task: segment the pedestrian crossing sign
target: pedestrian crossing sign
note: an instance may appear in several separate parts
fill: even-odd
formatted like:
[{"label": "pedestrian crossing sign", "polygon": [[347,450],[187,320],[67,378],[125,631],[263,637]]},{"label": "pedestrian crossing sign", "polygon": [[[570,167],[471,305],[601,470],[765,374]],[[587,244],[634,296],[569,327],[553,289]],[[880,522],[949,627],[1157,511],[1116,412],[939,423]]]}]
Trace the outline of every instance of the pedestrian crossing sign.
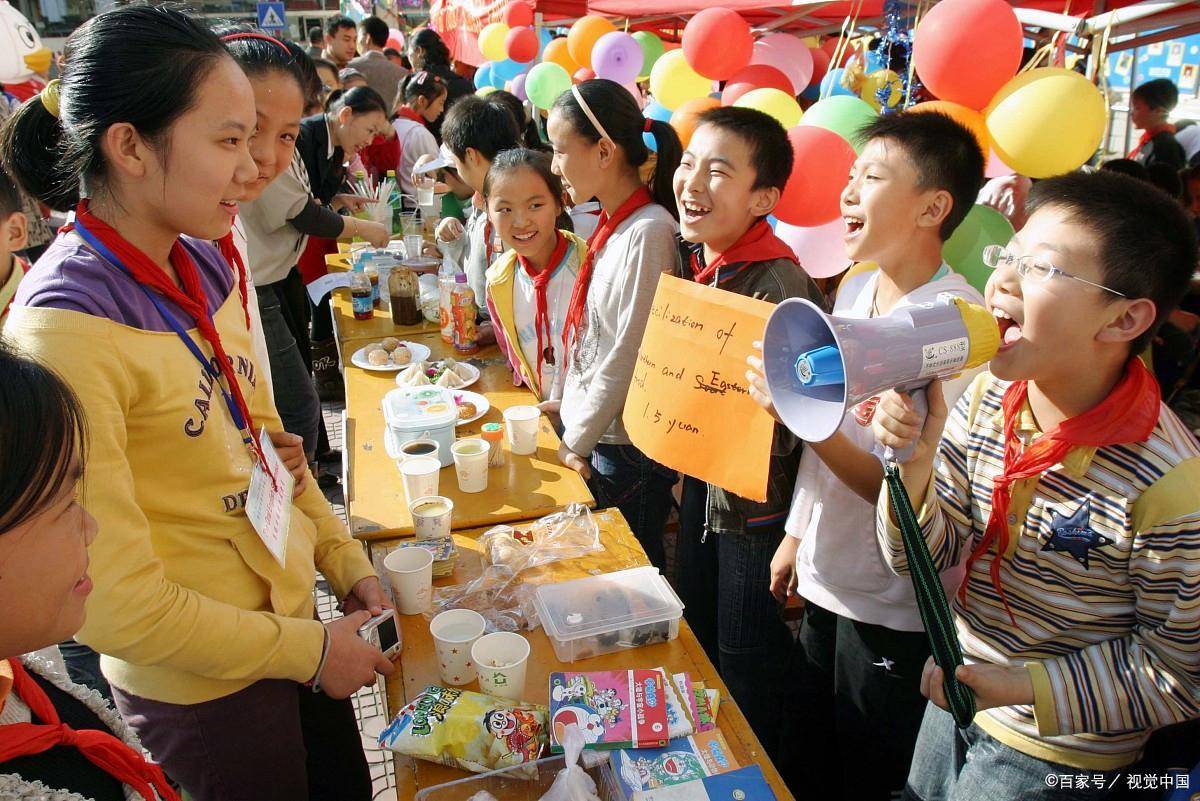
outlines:
[{"label": "pedestrian crossing sign", "polygon": [[274,31],[281,31],[287,28],[284,2],[258,2],[257,9],[258,27],[263,30]]}]

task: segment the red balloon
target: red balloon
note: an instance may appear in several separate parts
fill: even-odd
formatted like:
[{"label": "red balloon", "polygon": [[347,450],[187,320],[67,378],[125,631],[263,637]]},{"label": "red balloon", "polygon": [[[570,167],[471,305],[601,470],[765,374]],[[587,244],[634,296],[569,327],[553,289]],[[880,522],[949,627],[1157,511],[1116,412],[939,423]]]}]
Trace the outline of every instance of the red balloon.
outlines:
[{"label": "red balloon", "polygon": [[573,74],[573,81],[576,83],[581,83],[585,81],[591,80],[596,77],[594,71],[586,67],[581,67]]},{"label": "red balloon", "polygon": [[531,26],[534,21],[534,7],[528,3],[517,0],[508,5],[504,12],[504,23],[513,28],[524,26]]},{"label": "red balloon", "polygon": [[1022,27],[1010,5],[1004,0],[946,0],[933,6],[920,21],[914,35],[913,64],[923,84],[939,99],[955,102],[975,110],[983,109],[1003,85],[1016,74],[1023,52]]},{"label": "red balloon", "polygon": [[808,86],[819,86],[821,80],[825,75],[829,69],[831,56],[821,48],[809,48],[813,58],[813,74]]},{"label": "red balloon", "polygon": [[840,214],[839,199],[844,188],[857,154],[847,141],[839,135],[823,128],[800,125],[787,132],[794,154],[794,167],[774,212],[779,220],[797,226],[819,226],[834,220]]},{"label": "red balloon", "polygon": [[743,95],[747,92],[758,88],[776,88],[790,95],[794,94],[794,89],[790,78],[775,67],[759,64],[751,64],[734,74],[726,84],[721,96],[721,106],[731,106]]},{"label": "red balloon", "polygon": [[506,38],[506,52],[511,60],[521,63],[527,63],[532,61],[537,57],[540,45],[536,31],[532,27],[520,26],[511,28]]},{"label": "red balloon", "polygon": [[738,14],[730,9],[719,7],[711,7],[700,11],[686,24],[682,36],[682,45],[687,62],[699,75],[716,80],[724,80],[749,64],[753,51],[753,37],[748,23]]},{"label": "red balloon", "polygon": [[[820,49],[824,51],[831,63],[839,42],[839,36],[832,36],[824,41],[821,45]],[[844,66],[855,56],[858,51],[853,47],[851,42],[846,42],[838,67]]]}]

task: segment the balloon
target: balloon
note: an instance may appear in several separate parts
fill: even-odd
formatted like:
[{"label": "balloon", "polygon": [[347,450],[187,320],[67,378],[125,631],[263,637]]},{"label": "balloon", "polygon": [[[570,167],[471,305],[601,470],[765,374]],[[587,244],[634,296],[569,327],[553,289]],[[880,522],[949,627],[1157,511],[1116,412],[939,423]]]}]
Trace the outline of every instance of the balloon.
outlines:
[{"label": "balloon", "polygon": [[634,82],[640,73],[644,57],[641,46],[633,36],[620,31],[614,31],[601,36],[592,49],[592,67],[598,77],[605,78],[623,84]]},{"label": "balloon", "polygon": [[[648,102],[643,110],[643,114],[647,118],[663,122],[670,122],[672,115],[672,111],[654,100]],[[643,132],[643,140],[647,147],[653,152],[657,152],[657,142],[654,136],[648,132]]]},{"label": "balloon", "polygon": [[405,37],[402,31],[395,28],[389,28],[389,36],[386,47],[393,48],[402,53],[405,53]]},{"label": "balloon", "polygon": [[539,47],[538,60],[540,60],[544,53],[547,46],[554,40],[555,36],[553,32],[547,28],[541,28],[538,33],[539,37]]},{"label": "balloon", "polygon": [[755,44],[748,24],[737,12],[721,7],[707,7],[695,14],[685,25],[681,41],[688,64],[699,74],[714,80],[726,79],[750,63]]},{"label": "balloon", "polygon": [[752,108],[762,112],[777,120],[786,129],[790,129],[800,122],[802,114],[799,104],[791,94],[774,88],[763,88],[752,90],[743,95],[734,105],[740,107]]},{"label": "balloon", "polygon": [[985,169],[985,177],[989,179],[1004,176],[1015,174],[1015,171],[1001,160],[997,155],[994,148],[989,148],[989,153]]},{"label": "balloon", "polygon": [[1075,170],[1091,157],[1101,142],[1106,122],[1106,102],[1100,91],[1081,74],[1064,68],[1047,67],[1028,71],[1016,76],[999,91],[985,112],[987,126],[996,154],[1016,172],[1034,178],[1045,178]]},{"label": "balloon", "polygon": [[722,105],[729,106],[734,105],[738,99],[748,92],[754,89],[767,88],[778,89],[790,95],[794,92],[793,86],[789,78],[782,72],[776,68],[765,64],[751,64],[734,74],[725,85],[721,97]]},{"label": "balloon", "polygon": [[605,34],[616,30],[612,23],[603,17],[592,15],[586,15],[577,20],[571,27],[567,35],[568,48],[572,59],[581,66],[592,68],[591,56],[595,43]]},{"label": "balloon", "polygon": [[494,77],[493,66],[491,62],[485,62],[478,67],[474,76],[474,84],[477,89],[493,85]]},{"label": "balloon", "polygon": [[527,26],[532,26],[534,21],[534,8],[531,4],[517,0],[508,4],[504,12],[504,23],[510,27]]},{"label": "balloon", "polygon": [[571,78],[561,66],[555,63],[544,62],[533,67],[526,77],[525,90],[531,103],[539,109],[549,109],[561,93],[570,89],[571,85]]},{"label": "balloon", "polygon": [[511,80],[529,69],[531,64],[518,62],[510,59],[506,59],[501,61],[492,63],[492,73],[494,78],[499,85],[504,81]]},{"label": "balloon", "polygon": [[705,111],[719,106],[720,102],[712,98],[704,97],[686,101],[675,110],[670,119],[670,123],[677,133],[683,146],[687,147],[698,123],[698,116]]},{"label": "balloon", "polygon": [[528,96],[526,92],[525,87],[528,77],[528,73],[523,73],[512,79],[510,90],[513,95],[523,102],[528,101]]},{"label": "balloon", "polygon": [[683,50],[673,50],[660,57],[652,69],[650,77],[650,91],[657,101],[668,108],[675,109],[690,99],[707,96],[711,88],[711,81],[695,72],[687,62]]},{"label": "balloon", "polygon": [[774,228],[776,234],[793,250],[803,270],[812,278],[827,278],[840,274],[850,265],[850,259],[846,254],[844,241],[845,223],[839,217],[820,226],[806,227],[795,226],[781,221]]},{"label": "balloon", "polygon": [[815,102],[804,114],[799,125],[820,127],[838,134],[858,152],[861,152],[864,143],[860,140],[859,131],[877,118],[877,113],[868,103],[859,98],[845,95],[835,95]]},{"label": "balloon", "polygon": [[1020,64],[1023,51],[1023,30],[1011,6],[1004,0],[945,0],[931,7],[922,18],[915,31],[912,54],[915,70],[928,90],[940,99],[956,102],[973,109],[982,109],[1016,72]]},{"label": "balloon", "polygon": [[903,88],[901,80],[898,74],[891,70],[879,70],[865,76],[858,95],[875,109],[880,110],[883,105],[880,98],[882,92],[887,91],[886,104],[889,109],[893,108],[900,103],[903,97]]},{"label": "balloon", "polygon": [[855,150],[840,136],[829,130],[813,126],[798,126],[787,132],[794,152],[794,167],[774,212],[781,222],[802,226],[822,225],[836,219],[840,214],[839,199],[856,156]]},{"label": "balloon", "polygon": [[929,112],[938,112],[950,117],[971,131],[980,145],[981,152],[986,155],[992,152],[986,122],[981,113],[962,105],[949,101],[936,100],[915,104],[907,110],[914,113]]},{"label": "balloon", "polygon": [[478,88],[476,91],[476,94],[481,97],[486,97],[492,93],[498,91],[497,87],[489,85]]},{"label": "balloon", "polygon": [[646,101],[638,85],[635,81],[632,81],[621,85],[630,93],[637,104],[639,110],[643,109]]},{"label": "balloon", "polygon": [[498,22],[488,24],[478,33],[478,42],[479,48],[485,59],[494,62],[505,60],[508,56],[505,43],[510,30],[508,26],[503,23]]},{"label": "balloon", "polygon": [[663,54],[665,50],[662,40],[656,34],[646,31],[638,31],[632,35],[642,49],[643,57],[643,63],[638,78],[647,78],[654,64]]},{"label": "balloon", "polygon": [[830,56],[820,48],[810,49],[810,55],[813,61],[813,71],[809,83],[810,87],[814,86],[819,87],[822,80],[827,73],[830,66]]},{"label": "balloon", "polygon": [[528,63],[535,60],[540,48],[540,44],[537,33],[533,28],[526,26],[518,26],[510,29],[505,39],[505,50],[508,58],[519,63]]},{"label": "balloon", "polygon": [[750,64],[774,67],[788,77],[792,84],[793,94],[798,94],[810,83],[814,74],[814,61],[813,54],[800,39],[785,33],[769,33],[754,44]]},{"label": "balloon", "polygon": [[545,46],[542,56],[543,63],[555,63],[562,67],[569,75],[574,73],[580,66],[570,55],[569,51],[568,40],[562,37],[553,40]]},{"label": "balloon", "polygon": [[853,96],[856,94],[843,83],[846,75],[846,70],[840,67],[831,69],[827,72],[820,84],[821,97],[828,97],[838,95],[848,95]]},{"label": "balloon", "polygon": [[585,81],[591,80],[596,77],[595,73],[590,69],[586,67],[580,67],[574,74],[572,77],[574,83],[581,83]]},{"label": "balloon", "polygon": [[1014,229],[1007,219],[995,209],[977,204],[972,207],[965,218],[943,245],[942,255],[945,262],[957,272],[963,275],[971,285],[982,293],[992,272],[982,261],[982,252],[985,247],[994,244],[1006,246],[1014,235]]},{"label": "balloon", "polygon": [[831,65],[837,67],[843,67],[847,65],[851,59],[855,57],[858,52],[854,45],[853,40],[845,44],[838,64],[833,65],[832,61],[837,51],[839,43],[839,36],[831,36],[822,43],[821,48],[829,58]]}]

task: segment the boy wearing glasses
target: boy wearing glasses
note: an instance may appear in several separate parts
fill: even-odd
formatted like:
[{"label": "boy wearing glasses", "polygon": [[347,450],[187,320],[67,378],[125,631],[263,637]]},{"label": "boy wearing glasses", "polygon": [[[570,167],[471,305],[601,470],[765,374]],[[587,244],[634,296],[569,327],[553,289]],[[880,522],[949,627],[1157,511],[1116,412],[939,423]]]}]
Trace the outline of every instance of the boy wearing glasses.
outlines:
[{"label": "boy wearing glasses", "polygon": [[[986,258],[995,268],[985,298],[1001,329],[1002,347],[949,414],[939,392],[930,392],[928,418],[921,422],[907,397],[890,391],[880,401],[873,424],[879,441],[897,448],[918,443],[901,474],[936,565],[943,568],[965,560],[966,576],[952,603],[966,664],[955,674],[974,694],[978,713],[969,727],[958,731],[946,707],[942,671],[928,661],[921,688],[929,699],[905,794],[918,799],[1075,799],[1104,797],[1138,756],[1152,730],[1200,716],[1200,446],[1161,401],[1157,382],[1137,357],[1184,294],[1197,262],[1196,237],[1179,205],[1155,188],[1121,174],[1073,174],[1039,182],[1030,195],[1031,218],[1006,249],[989,250]],[[878,508],[878,535],[882,551],[894,571],[907,572],[905,552],[884,492]]]}]

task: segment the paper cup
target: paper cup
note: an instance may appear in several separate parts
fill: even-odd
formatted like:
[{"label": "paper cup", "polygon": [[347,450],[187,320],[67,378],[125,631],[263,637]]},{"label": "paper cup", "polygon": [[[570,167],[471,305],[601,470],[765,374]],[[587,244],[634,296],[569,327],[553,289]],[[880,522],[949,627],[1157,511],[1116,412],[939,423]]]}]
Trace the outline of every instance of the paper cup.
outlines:
[{"label": "paper cup", "polygon": [[393,598],[400,613],[406,615],[420,614],[428,608],[431,597],[433,554],[423,548],[398,548],[388,554],[383,561],[391,583]]},{"label": "paper cup", "polygon": [[535,406],[513,406],[503,411],[510,448],[514,454],[529,455],[536,453],[537,449],[537,440],[540,412]]},{"label": "paper cup", "polygon": [[409,504],[409,510],[414,522],[415,539],[423,540],[449,537],[452,529],[452,513],[454,504],[451,499],[441,496],[426,496],[417,499]]},{"label": "paper cup", "polygon": [[526,670],[530,649],[528,641],[520,634],[509,632],[495,632],[481,637],[472,646],[471,655],[477,671],[481,690],[490,695],[517,701],[522,699]]},{"label": "paper cup", "polygon": [[430,622],[430,631],[435,641],[435,650],[438,657],[441,679],[449,686],[461,686],[475,680],[477,675],[471,652],[472,646],[485,632],[486,620],[477,612],[465,609],[455,609],[440,613]]},{"label": "paper cup", "polygon": [[439,482],[440,460],[424,456],[419,456],[404,460],[399,467],[406,495],[410,500],[438,494]]},{"label": "paper cup", "polygon": [[440,445],[436,440],[425,438],[409,441],[399,447],[399,456],[397,460],[401,464],[411,458],[426,457],[440,461]]},{"label": "paper cup", "polygon": [[466,438],[456,441],[451,448],[460,490],[465,493],[477,493],[486,490],[488,481],[489,444],[480,438]]}]

